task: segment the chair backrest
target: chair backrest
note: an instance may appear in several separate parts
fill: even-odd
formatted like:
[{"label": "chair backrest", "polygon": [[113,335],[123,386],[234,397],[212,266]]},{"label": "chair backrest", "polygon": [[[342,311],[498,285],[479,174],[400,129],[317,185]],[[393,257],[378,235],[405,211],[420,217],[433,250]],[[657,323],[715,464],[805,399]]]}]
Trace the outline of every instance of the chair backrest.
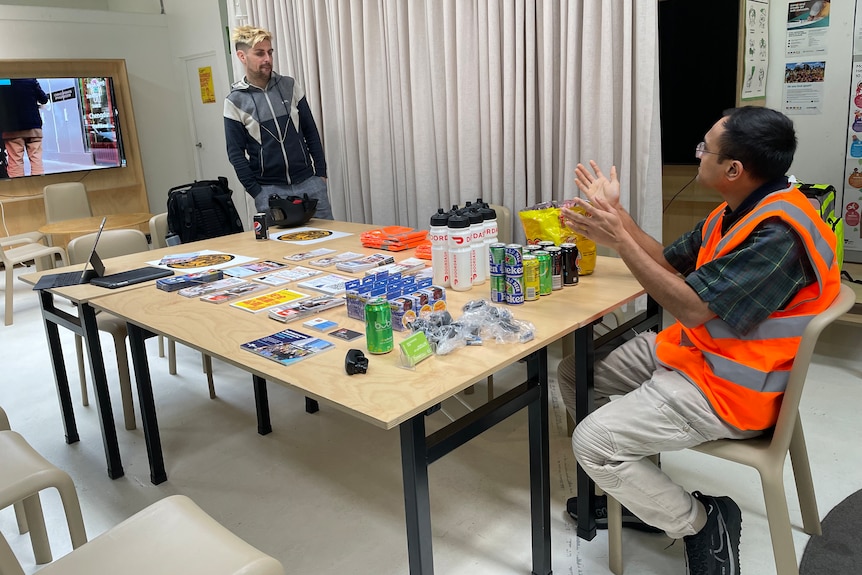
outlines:
[{"label": "chair backrest", "polygon": [[850,287],[842,284],[838,295],[826,310],[814,317],[805,328],[798,351],[795,358],[788,383],[782,399],[782,403],[772,440],[772,445],[786,452],[789,447],[792,435],[798,416],[798,409],[811,358],[819,336],[825,328],[850,310],[856,301],[855,294]]},{"label": "chair backrest", "polygon": [[91,217],[92,213],[85,186],[80,181],[45,185],[43,189],[43,194],[47,223],[51,223],[65,220]]},{"label": "chair backrest", "polygon": [[167,247],[166,239],[168,226],[167,213],[163,213],[153,216],[149,221],[149,228],[152,246],[154,249],[159,248]]},{"label": "chair backrest", "polygon": [[489,204],[489,207],[495,210],[498,227],[498,241],[507,244],[512,242],[512,223],[511,212],[508,207],[494,204]]},{"label": "chair backrest", "polygon": [[[145,234],[138,230],[132,229],[119,229],[117,230],[104,230],[101,235],[97,251],[100,258],[104,259],[150,250]],[[91,233],[71,240],[67,247],[70,263],[75,264],[83,263],[88,258],[97,234]]]}]

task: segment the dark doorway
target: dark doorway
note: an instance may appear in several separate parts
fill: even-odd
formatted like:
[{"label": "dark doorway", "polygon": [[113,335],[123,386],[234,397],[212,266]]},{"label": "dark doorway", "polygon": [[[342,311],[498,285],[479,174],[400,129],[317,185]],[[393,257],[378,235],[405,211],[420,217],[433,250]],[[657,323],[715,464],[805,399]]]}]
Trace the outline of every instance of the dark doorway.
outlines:
[{"label": "dark doorway", "polygon": [[737,65],[740,0],[659,0],[658,5],[662,155],[664,164],[698,164],[693,150],[724,110],[736,106]]}]

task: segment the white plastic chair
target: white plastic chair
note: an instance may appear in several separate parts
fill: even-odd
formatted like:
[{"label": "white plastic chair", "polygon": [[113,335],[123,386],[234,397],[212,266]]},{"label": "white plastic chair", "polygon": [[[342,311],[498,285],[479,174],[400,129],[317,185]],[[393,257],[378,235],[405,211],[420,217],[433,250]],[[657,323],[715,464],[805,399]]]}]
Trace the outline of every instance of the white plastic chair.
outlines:
[{"label": "white plastic chair", "polygon": [[69,182],[45,185],[43,189],[43,197],[47,224],[65,220],[91,217],[92,213],[86,189],[83,183],[77,182]]},{"label": "white plastic chair", "polygon": [[42,267],[41,262],[47,260],[53,264],[55,256],[59,255],[65,267],[67,260],[66,251],[60,247],[46,246],[39,243],[26,243],[21,245],[7,249],[0,245],[0,260],[3,264],[5,269],[5,302],[4,321],[6,326],[12,325],[13,321],[14,266],[33,260],[36,262],[37,270]]},{"label": "white plastic chair", "polygon": [[[39,571],[43,575],[153,575],[284,575],[284,569],[280,562],[242,540],[209,516],[189,498],[181,495],[174,495],[156,502],[106,532]],[[11,575],[23,575],[23,570],[13,556],[6,540],[0,535],[0,573]]]},{"label": "white plastic chair", "polygon": [[[778,575],[799,575],[783,478],[784,463],[789,451],[793,469],[805,532],[814,535],[821,535],[821,527],[805,441],[798,409],[812,354],[820,334],[830,324],[851,309],[855,302],[855,294],[849,286],[843,285],[838,296],[829,308],[811,320],[804,331],[798,353],[795,358],[776,425],[772,433],[746,440],[721,440],[708,442],[692,448],[700,452],[755,468],[760,474],[775,561]],[[608,495],[609,563],[611,571],[617,575],[622,575],[622,519],[620,503]]]}]

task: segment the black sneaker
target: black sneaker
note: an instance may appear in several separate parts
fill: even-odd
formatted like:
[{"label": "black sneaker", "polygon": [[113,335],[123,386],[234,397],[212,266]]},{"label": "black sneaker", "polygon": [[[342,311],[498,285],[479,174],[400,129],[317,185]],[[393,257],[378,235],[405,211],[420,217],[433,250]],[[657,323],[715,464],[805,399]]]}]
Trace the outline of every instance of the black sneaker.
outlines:
[{"label": "black sneaker", "polygon": [[[625,507],[622,507],[622,526],[644,532],[653,533],[662,533],[663,531],[644,522]],[[596,528],[602,530],[608,529],[608,520],[607,499],[605,495],[601,495],[594,498],[595,505],[594,512],[596,524]],[[577,496],[567,500],[567,512],[576,522],[578,518],[577,513]]]},{"label": "black sneaker", "polygon": [[687,575],[736,575],[740,574],[739,559],[739,547],[741,535],[741,511],[737,504],[729,497],[712,497],[696,491],[691,494],[705,506],[708,515],[706,524],[701,531],[693,535],[684,537]]}]

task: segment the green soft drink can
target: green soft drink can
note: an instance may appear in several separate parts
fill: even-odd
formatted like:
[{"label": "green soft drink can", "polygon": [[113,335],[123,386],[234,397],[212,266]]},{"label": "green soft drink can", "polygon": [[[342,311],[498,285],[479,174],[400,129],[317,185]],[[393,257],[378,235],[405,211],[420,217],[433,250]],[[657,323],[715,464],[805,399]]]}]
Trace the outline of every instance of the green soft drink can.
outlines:
[{"label": "green soft drink can", "polygon": [[550,295],[553,289],[552,270],[552,260],[549,252],[543,250],[534,252],[539,264],[539,293],[541,296]]},{"label": "green soft drink can", "polygon": [[389,302],[384,298],[373,298],[366,303],[365,308],[366,342],[369,353],[376,354],[384,354],[393,351],[393,334],[391,308]]}]

